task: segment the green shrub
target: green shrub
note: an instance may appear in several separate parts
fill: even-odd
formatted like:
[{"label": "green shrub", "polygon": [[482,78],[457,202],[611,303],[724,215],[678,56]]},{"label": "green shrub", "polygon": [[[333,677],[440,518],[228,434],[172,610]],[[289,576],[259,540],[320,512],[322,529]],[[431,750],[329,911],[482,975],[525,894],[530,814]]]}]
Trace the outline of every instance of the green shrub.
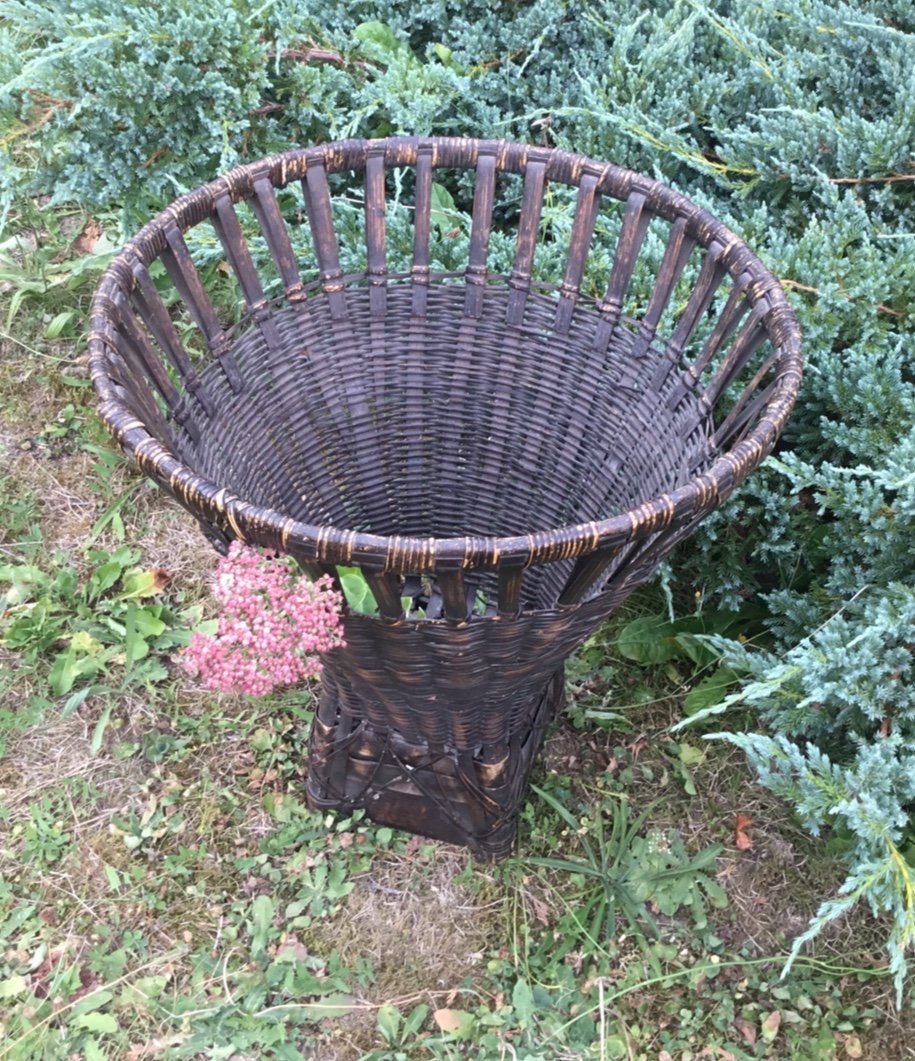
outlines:
[{"label": "green shrub", "polygon": [[61,4],[13,3],[6,6],[8,45],[15,58],[0,100],[7,105],[4,142],[18,160],[25,151],[35,164],[35,170],[8,167],[4,182],[7,193],[33,189],[52,193],[54,202],[73,201],[87,204],[128,203],[137,214],[187,188],[203,174],[234,163],[251,128],[250,111],[260,104],[266,84],[266,46],[258,40],[257,29],[233,5],[170,0],[154,5],[126,4],[113,0],[67,0]]},{"label": "green shrub", "polygon": [[[774,736],[757,733],[724,733],[716,735],[744,749],[764,784],[795,804],[803,824],[816,835],[828,826],[834,846],[850,857],[851,871],[836,897],[825,900],[807,932],[795,942],[793,954],[830,919],[837,917],[863,897],[876,913],[892,917],[889,951],[899,990],[906,969],[905,952],[915,939],[915,825],[910,814],[915,801],[915,715],[912,692],[915,682],[915,586],[897,581],[877,591],[867,591],[781,657],[765,652],[749,652],[738,643],[709,638],[722,652],[728,666],[750,675],[749,682],[729,701],[742,700],[753,705]],[[701,714],[719,713],[728,701]]]}]

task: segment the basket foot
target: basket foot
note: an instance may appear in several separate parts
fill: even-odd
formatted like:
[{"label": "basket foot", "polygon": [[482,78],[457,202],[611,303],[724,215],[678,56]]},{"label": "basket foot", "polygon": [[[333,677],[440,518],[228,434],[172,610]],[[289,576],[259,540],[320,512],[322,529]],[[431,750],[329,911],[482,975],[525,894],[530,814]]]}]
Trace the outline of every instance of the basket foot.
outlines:
[{"label": "basket foot", "polygon": [[425,836],[469,847],[477,858],[494,861],[509,855],[514,840],[517,815],[526,792],[529,777],[546,730],[564,704],[564,673],[561,667],[553,674],[527,714],[525,722],[507,744],[486,746],[463,752],[446,745],[408,742],[394,730],[379,728],[344,711],[332,687],[322,686],[321,701],[311,734],[307,800],[314,809],[348,811],[361,807],[373,821]]}]

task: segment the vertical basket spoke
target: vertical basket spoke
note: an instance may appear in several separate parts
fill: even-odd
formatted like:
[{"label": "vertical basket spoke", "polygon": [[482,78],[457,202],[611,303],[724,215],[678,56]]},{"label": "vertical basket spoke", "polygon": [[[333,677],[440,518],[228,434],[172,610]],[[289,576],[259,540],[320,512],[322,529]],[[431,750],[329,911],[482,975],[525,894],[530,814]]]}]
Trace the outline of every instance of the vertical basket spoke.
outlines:
[{"label": "vertical basket spoke", "polygon": [[578,559],[559,597],[558,602],[560,606],[576,605],[591,590],[621,552],[622,545],[597,550]]},{"label": "vertical basket spoke", "polygon": [[546,182],[546,162],[532,158],[526,163],[521,211],[518,223],[514,261],[509,282],[510,291],[507,309],[507,322],[512,325],[521,325],[525,306],[531,288],[533,264],[539,233]]},{"label": "vertical basket spoke", "polygon": [[600,318],[595,331],[594,346],[596,350],[605,350],[620,319],[625,297],[637,263],[639,253],[653,215],[646,207],[647,197],[643,191],[635,190],[628,196],[616,252],[606,293],[599,306]]},{"label": "vertical basket spoke", "polygon": [[477,161],[473,203],[470,245],[465,280],[467,286],[464,310],[465,316],[474,318],[480,316],[487,275],[487,263],[489,242],[492,228],[492,215],[494,202],[497,162],[495,154],[488,151],[481,151]]},{"label": "vertical basket spoke", "polygon": [[243,387],[243,380],[230,349],[229,340],[220,322],[181,233],[175,224],[165,226],[167,246],[160,256],[169,275],[188,311],[203,335],[207,347],[224,372],[231,387],[237,394]]},{"label": "vertical basket spoke", "polygon": [[672,225],[668,243],[656,279],[648,307],[639,325],[638,333],[632,351],[632,356],[637,357],[644,356],[655,337],[662,315],[683,272],[695,246],[695,240],[686,234],[686,220],[680,216]]},{"label": "vertical basket spoke", "polygon": [[370,298],[370,312],[378,318],[385,315],[387,287],[385,219],[384,147],[371,149],[366,157],[365,184],[365,215],[367,258],[367,274]]},{"label": "vertical basket spoke", "polygon": [[430,242],[433,148],[429,145],[421,145],[418,150],[416,163],[413,252],[411,272],[412,294],[412,313],[414,317],[424,317],[426,313],[430,272],[429,246]]},{"label": "vertical basket spoke", "polygon": [[120,307],[119,331],[130,346],[135,358],[135,362],[156,389],[167,408],[174,409],[178,402],[178,393],[151,345],[145,332],[139,325],[126,301],[122,299]]},{"label": "vertical basket spoke", "polygon": [[264,306],[266,299],[259,275],[251,258],[238,218],[228,194],[218,196],[215,203],[215,212],[210,219],[217,236],[247,304],[248,311],[256,314]]},{"label": "vertical basket spoke", "polygon": [[753,307],[747,320],[716,370],[705,391],[705,397],[711,406],[716,405],[719,398],[743,370],[768,337],[762,318],[763,309],[758,304]]},{"label": "vertical basket spoke", "polygon": [[318,159],[309,161],[303,186],[311,231],[319,266],[320,281],[334,319],[340,319],[346,315],[346,303],[338,247],[335,232],[329,187],[323,160]]},{"label": "vertical basket spoke", "polygon": [[694,362],[689,367],[689,372],[693,379],[698,380],[739,324],[750,308],[750,303],[746,296],[751,277],[745,273],[736,282],[729,293],[724,307],[719,314],[712,331]]},{"label": "vertical basket spoke", "polygon": [[745,428],[752,424],[775,394],[779,383],[775,379],[759,392],[755,393],[766,376],[778,363],[778,354],[773,352],[756,374],[714,434],[713,443],[719,449],[739,441]]},{"label": "vertical basket spoke", "polygon": [[[157,358],[143,330],[138,324],[124,297],[120,296],[115,302],[116,310],[115,329],[120,341],[119,348],[123,355],[125,366],[135,384],[130,393],[144,416],[149,417],[161,437],[171,448],[176,449],[175,441],[160,408],[174,409],[178,403],[175,389]],[[154,390],[159,396],[158,402],[154,395]]]},{"label": "vertical basket spoke", "polygon": [[671,352],[679,358],[701,320],[708,310],[715,295],[726,275],[726,269],[721,261],[722,245],[716,241],[711,244],[705,254],[696,283],[668,343]]},{"label": "vertical basket spoke", "polygon": [[452,620],[465,621],[469,618],[469,613],[464,575],[462,569],[440,568],[436,570],[438,586],[442,596],[445,617]]},{"label": "vertical basket spoke", "polygon": [[401,601],[401,577],[392,572],[384,572],[362,566],[361,571],[369,586],[375,598],[381,615],[391,619],[400,619],[403,615],[403,607]]},{"label": "vertical basket spoke", "polygon": [[193,395],[209,418],[215,414],[214,403],[203,384],[199,374],[192,364],[175,326],[145,266],[137,262],[134,270],[137,286],[132,295],[136,309],[181,380],[187,392]]},{"label": "vertical basket spoke", "polygon": [[513,617],[520,611],[522,598],[523,568],[503,562],[499,567],[497,609],[500,616]]},{"label": "vertical basket spoke", "polygon": [[557,334],[563,335],[568,332],[579,293],[587,259],[601,202],[601,196],[598,188],[599,182],[596,176],[585,173],[581,179],[572,229],[564,277],[559,290],[560,295],[553,328]]},{"label": "vertical basket spoke", "polygon": [[307,314],[307,302],[295,252],[272,185],[265,177],[254,181],[254,194],[250,201],[250,206],[257,220],[283,283],[286,297],[299,311]]}]

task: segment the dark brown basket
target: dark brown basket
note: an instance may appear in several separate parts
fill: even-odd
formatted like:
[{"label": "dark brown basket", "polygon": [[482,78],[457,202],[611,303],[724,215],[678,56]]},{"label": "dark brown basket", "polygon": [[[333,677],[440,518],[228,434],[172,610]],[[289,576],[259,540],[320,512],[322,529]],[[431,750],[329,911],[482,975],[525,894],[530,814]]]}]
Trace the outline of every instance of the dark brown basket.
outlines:
[{"label": "dark brown basket", "polygon": [[[504,855],[544,728],[562,704],[563,661],[772,450],[798,390],[801,366],[799,330],[776,279],[732,232],[674,190],[615,166],[526,144],[407,138],[333,143],[283,154],[240,168],[183,197],[145,227],[108,269],[94,301],[90,350],[102,416],[136,463],[194,514],[217,544],[236,537],[293,555],[312,574],[358,565],[373,588],[382,616],[346,615],[347,648],[328,654],[313,737],[308,791],[315,807],[363,807],[377,820],[472,846],[480,855]],[[207,220],[211,247],[224,259],[208,292],[183,234]],[[469,236],[441,188],[473,199]],[[496,241],[514,257],[508,276],[487,268]],[[402,596],[423,604],[426,619],[404,617]]]}]

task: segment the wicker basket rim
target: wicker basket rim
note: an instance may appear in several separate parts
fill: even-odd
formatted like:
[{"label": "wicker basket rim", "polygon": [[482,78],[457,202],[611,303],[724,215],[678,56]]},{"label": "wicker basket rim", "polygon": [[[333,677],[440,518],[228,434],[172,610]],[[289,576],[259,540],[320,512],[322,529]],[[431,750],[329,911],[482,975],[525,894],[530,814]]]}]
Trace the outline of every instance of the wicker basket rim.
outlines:
[{"label": "wicker basket rim", "polygon": [[[182,196],[149,221],[109,264],[92,301],[89,341],[90,375],[99,396],[98,414],[143,471],[167,482],[217,521],[227,523],[238,537],[251,540],[248,530],[268,531],[285,552],[324,564],[361,564],[381,570],[426,570],[433,568],[520,567],[581,556],[595,550],[641,539],[729,494],[771,451],[794,403],[802,379],[801,331],[777,278],[735,233],[707,211],[663,183],[615,165],[557,149],[508,141],[447,137],[393,137],[376,140],[343,140],[276,154],[235,168]],[[646,196],[653,211],[670,220],[681,216],[702,247],[717,241],[722,248],[720,259],[733,278],[746,278],[750,302],[767,304],[762,317],[780,360],[772,391],[751,432],[704,471],[676,490],[606,519],[567,525],[521,535],[432,538],[374,534],[336,526],[304,524],[273,509],[253,504],[195,473],[159,442],[119,399],[105,365],[112,294],[133,289],[133,263],[151,264],[164,244],[164,226],[176,224],[183,232],[215,213],[215,199],[229,194],[234,203],[251,196],[255,181],[267,179],[278,189],[303,176],[309,165],[322,164],[328,172],[359,171],[370,153],[382,154],[387,165],[412,166],[421,152],[431,153],[433,167],[465,168],[482,154],[494,155],[498,170],[522,174],[529,161],[547,162],[549,180],[575,186],[585,173],[597,177],[599,192],[622,200],[635,189]]]}]

